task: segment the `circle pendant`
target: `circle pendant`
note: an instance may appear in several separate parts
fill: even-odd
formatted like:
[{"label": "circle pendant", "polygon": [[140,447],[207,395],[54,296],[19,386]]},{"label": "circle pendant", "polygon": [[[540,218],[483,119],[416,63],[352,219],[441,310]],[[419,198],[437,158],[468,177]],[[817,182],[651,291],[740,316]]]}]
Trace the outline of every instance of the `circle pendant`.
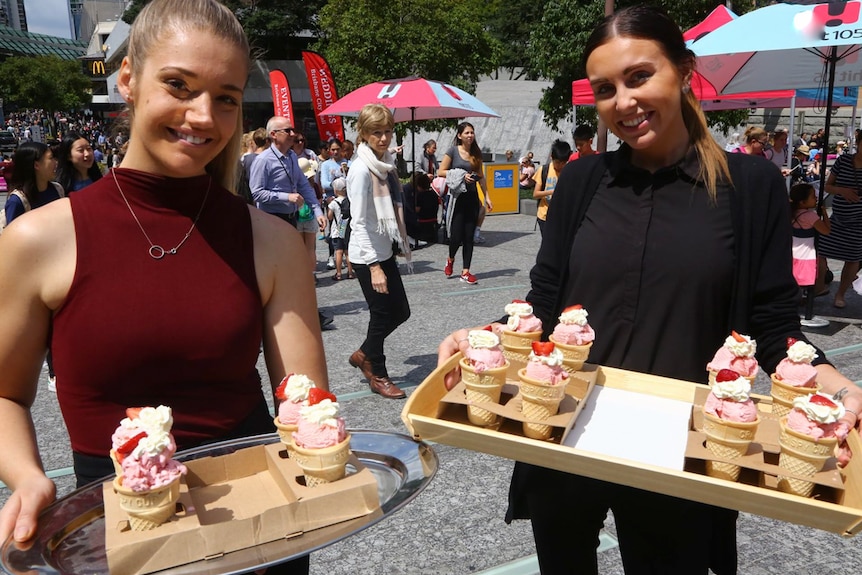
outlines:
[{"label": "circle pendant", "polygon": [[166,252],[161,246],[156,245],[152,245],[149,249],[149,254],[153,259],[157,260],[161,259],[165,256]]}]

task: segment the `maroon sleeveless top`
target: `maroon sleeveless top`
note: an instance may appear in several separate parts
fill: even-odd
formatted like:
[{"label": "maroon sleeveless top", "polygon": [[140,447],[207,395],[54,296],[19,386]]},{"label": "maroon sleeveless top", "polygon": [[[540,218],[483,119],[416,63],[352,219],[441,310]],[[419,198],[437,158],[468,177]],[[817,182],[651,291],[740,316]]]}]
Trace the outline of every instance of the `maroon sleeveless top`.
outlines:
[{"label": "maroon sleeveless top", "polygon": [[[173,409],[173,433],[181,449],[229,434],[264,400],[256,365],[262,336],[262,304],[255,275],[251,222],[246,203],[213,181],[197,226],[176,253],[155,261],[148,253],[150,244],[133,218],[112,177],[108,176],[70,196],[77,243],[76,271],[68,296],[53,318],[51,347],[58,384],[58,398],[74,452],[105,457],[111,448],[110,437],[128,407],[165,404]],[[169,178],[121,168],[116,173],[121,189],[151,240],[168,251],[176,246],[188,231],[203,202],[210,177]]]}]

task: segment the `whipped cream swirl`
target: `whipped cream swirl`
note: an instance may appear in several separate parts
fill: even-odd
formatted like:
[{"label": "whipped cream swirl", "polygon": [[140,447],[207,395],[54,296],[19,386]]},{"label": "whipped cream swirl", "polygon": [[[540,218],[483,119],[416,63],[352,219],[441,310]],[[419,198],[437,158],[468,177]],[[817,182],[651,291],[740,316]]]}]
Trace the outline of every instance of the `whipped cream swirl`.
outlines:
[{"label": "whipped cream swirl", "polygon": [[329,399],[325,399],[314,405],[305,405],[300,408],[300,417],[305,419],[310,422],[329,427],[338,427],[337,419],[340,407],[338,403]]},{"label": "whipped cream swirl", "polygon": [[812,345],[802,341],[796,341],[787,349],[787,358],[796,363],[810,363],[818,357],[816,350]]},{"label": "whipped cream swirl", "polygon": [[746,358],[754,357],[756,350],[756,341],[749,336],[745,335],[741,335],[743,341],[738,341],[731,335],[726,338],[724,345],[727,348],[737,357]]},{"label": "whipped cream swirl", "polygon": [[472,330],[468,332],[468,342],[470,346],[475,349],[492,349],[497,347],[500,343],[499,337],[493,332],[485,330]]}]

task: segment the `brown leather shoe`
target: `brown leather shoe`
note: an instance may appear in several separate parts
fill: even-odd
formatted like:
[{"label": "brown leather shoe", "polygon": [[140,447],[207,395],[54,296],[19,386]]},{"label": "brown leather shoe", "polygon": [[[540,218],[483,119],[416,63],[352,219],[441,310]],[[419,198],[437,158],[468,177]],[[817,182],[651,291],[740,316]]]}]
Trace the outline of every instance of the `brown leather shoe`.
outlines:
[{"label": "brown leather shoe", "polygon": [[373,376],[369,378],[369,384],[372,391],[386,398],[399,399],[406,397],[405,393],[393,383],[389,377]]},{"label": "brown leather shoe", "polygon": [[362,350],[358,349],[350,356],[349,361],[350,365],[361,370],[364,376],[370,381],[374,376],[372,371],[371,364]]}]

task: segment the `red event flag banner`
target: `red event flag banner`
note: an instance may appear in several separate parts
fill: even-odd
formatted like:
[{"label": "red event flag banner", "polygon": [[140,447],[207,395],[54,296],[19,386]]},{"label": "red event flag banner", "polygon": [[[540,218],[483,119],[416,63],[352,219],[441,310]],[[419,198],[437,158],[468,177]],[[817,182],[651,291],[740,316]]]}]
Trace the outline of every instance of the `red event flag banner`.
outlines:
[{"label": "red event flag banner", "polygon": [[290,126],[294,126],[294,118],[290,90],[286,76],[281,70],[271,70],[269,75],[271,87],[274,111],[274,115],[284,117],[287,119]]},{"label": "red event flag banner", "polygon": [[337,138],[342,141],[344,140],[343,122],[341,116],[320,116],[321,112],[338,99],[335,86],[328,63],[320,54],[303,50],[302,54],[311,93],[311,101],[314,112],[321,141],[326,141],[332,138]]}]

